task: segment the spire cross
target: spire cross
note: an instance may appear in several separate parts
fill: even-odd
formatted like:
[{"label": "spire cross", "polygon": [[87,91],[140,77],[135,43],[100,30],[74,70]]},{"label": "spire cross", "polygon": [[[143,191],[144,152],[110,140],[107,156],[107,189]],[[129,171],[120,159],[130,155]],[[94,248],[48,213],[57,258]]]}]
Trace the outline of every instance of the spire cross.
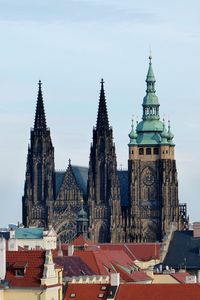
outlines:
[{"label": "spire cross", "polygon": [[149,54],[149,62],[151,65],[152,56],[151,47],[150,45]]},{"label": "spire cross", "polygon": [[71,164],[71,159],[69,157],[69,167]]},{"label": "spire cross", "polygon": [[42,85],[42,84],[41,80],[40,79],[38,83],[39,87],[40,89]]}]

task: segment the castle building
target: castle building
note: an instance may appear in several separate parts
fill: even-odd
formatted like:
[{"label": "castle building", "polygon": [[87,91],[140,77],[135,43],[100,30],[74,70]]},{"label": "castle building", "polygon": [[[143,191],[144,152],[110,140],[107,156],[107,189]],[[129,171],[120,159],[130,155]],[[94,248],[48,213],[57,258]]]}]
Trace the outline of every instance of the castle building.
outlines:
[{"label": "castle building", "polygon": [[72,165],[70,160],[65,172],[55,171],[54,152],[49,129],[46,124],[44,105],[41,84],[40,80],[35,116],[34,127],[31,131],[31,139],[28,151],[24,191],[22,202],[23,225],[27,227],[31,226],[46,227],[52,225],[55,229],[59,238],[64,241],[69,241],[79,234],[90,237],[94,242],[144,242],[161,241],[165,235],[169,232],[172,225],[179,231],[187,227],[186,205],[180,205],[178,198],[178,185],[176,165],[174,150],[173,136],[169,122],[167,130],[164,121],[160,121],[159,110],[159,102],[155,92],[155,80],[150,56],[149,61],[149,67],[146,80],[147,86],[146,94],[143,100],[143,113],[142,120],[135,129],[133,123],[130,134],[128,167],[128,171],[117,170],[117,162],[112,128],[109,123],[103,80],[101,82],[101,86],[96,126],[93,130],[93,141],[90,149],[89,168]]}]

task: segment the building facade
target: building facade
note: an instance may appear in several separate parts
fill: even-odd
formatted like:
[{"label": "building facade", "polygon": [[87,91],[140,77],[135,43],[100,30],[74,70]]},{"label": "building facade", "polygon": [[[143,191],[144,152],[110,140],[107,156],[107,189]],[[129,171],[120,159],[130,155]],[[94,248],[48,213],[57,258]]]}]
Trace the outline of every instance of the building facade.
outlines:
[{"label": "building facade", "polygon": [[[46,227],[51,225],[56,229],[58,236],[64,241],[69,241],[82,232],[96,242],[119,242],[132,241],[136,242],[161,241],[168,233],[172,224],[176,229],[181,230],[187,227],[186,205],[179,205],[177,172],[174,151],[173,135],[169,123],[167,130],[165,123],[160,120],[159,111],[159,102],[155,92],[155,80],[150,56],[149,61],[149,67],[146,80],[147,86],[146,94],[143,101],[143,112],[142,121],[134,128],[134,123],[129,135],[130,139],[129,148],[128,171],[117,170],[117,162],[112,130],[109,123],[103,80],[102,79],[96,126],[93,130],[93,140],[90,150],[89,167],[72,166],[71,160],[65,172],[56,172],[54,161],[54,152],[49,129],[46,124],[46,120],[42,93],[41,82],[39,82],[39,87],[34,126],[31,130],[31,140],[28,150],[27,163],[25,179],[24,195],[22,199],[23,221],[25,227],[31,226]],[[80,209],[85,218],[80,218],[79,213]]]}]

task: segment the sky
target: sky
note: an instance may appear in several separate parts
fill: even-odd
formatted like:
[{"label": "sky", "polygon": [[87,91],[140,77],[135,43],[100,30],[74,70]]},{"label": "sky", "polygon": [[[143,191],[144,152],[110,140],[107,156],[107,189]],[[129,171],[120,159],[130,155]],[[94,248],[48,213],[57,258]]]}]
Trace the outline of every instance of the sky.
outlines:
[{"label": "sky", "polygon": [[133,115],[140,120],[142,115],[142,101],[146,90],[145,82],[148,66],[149,49],[151,49],[153,70],[156,78],[156,92],[160,102],[160,117],[171,120],[171,127],[175,137],[176,151],[179,185],[179,203],[187,203],[190,221],[200,221],[200,163],[199,159],[200,139],[200,100],[199,96],[200,44],[200,21],[199,16],[200,4],[198,0],[187,1],[181,0],[172,1],[94,0],[0,0],[0,146],[0,204],[0,226],[5,226],[9,223],[21,222],[22,198],[24,185],[27,150],[30,137],[30,129],[33,125],[37,97],[38,79],[43,81],[43,93],[47,120],[55,150],[55,159],[56,169],[66,170],[69,157],[74,165],[88,166],[90,144],[92,140],[92,130],[96,123],[101,78],[104,78],[108,112],[110,124],[113,128],[114,140],[116,147],[117,160],[119,168],[127,169],[129,133],[131,128],[131,119]]}]

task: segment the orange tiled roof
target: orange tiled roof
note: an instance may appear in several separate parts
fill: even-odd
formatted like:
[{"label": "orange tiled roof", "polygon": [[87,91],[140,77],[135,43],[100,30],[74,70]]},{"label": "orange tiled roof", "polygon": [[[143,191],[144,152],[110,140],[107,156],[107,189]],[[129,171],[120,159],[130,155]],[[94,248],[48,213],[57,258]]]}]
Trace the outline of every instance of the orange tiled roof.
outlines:
[{"label": "orange tiled roof", "polygon": [[[109,287],[109,285],[107,284],[69,284],[66,292],[64,300],[72,300],[70,299],[79,300],[97,300],[101,299],[106,300],[107,298]],[[73,294],[73,298],[72,296]]]},{"label": "orange tiled roof", "polygon": [[118,290],[115,300],[131,300],[135,299],[140,300],[199,300],[200,298],[200,285],[198,284],[121,284]]}]

